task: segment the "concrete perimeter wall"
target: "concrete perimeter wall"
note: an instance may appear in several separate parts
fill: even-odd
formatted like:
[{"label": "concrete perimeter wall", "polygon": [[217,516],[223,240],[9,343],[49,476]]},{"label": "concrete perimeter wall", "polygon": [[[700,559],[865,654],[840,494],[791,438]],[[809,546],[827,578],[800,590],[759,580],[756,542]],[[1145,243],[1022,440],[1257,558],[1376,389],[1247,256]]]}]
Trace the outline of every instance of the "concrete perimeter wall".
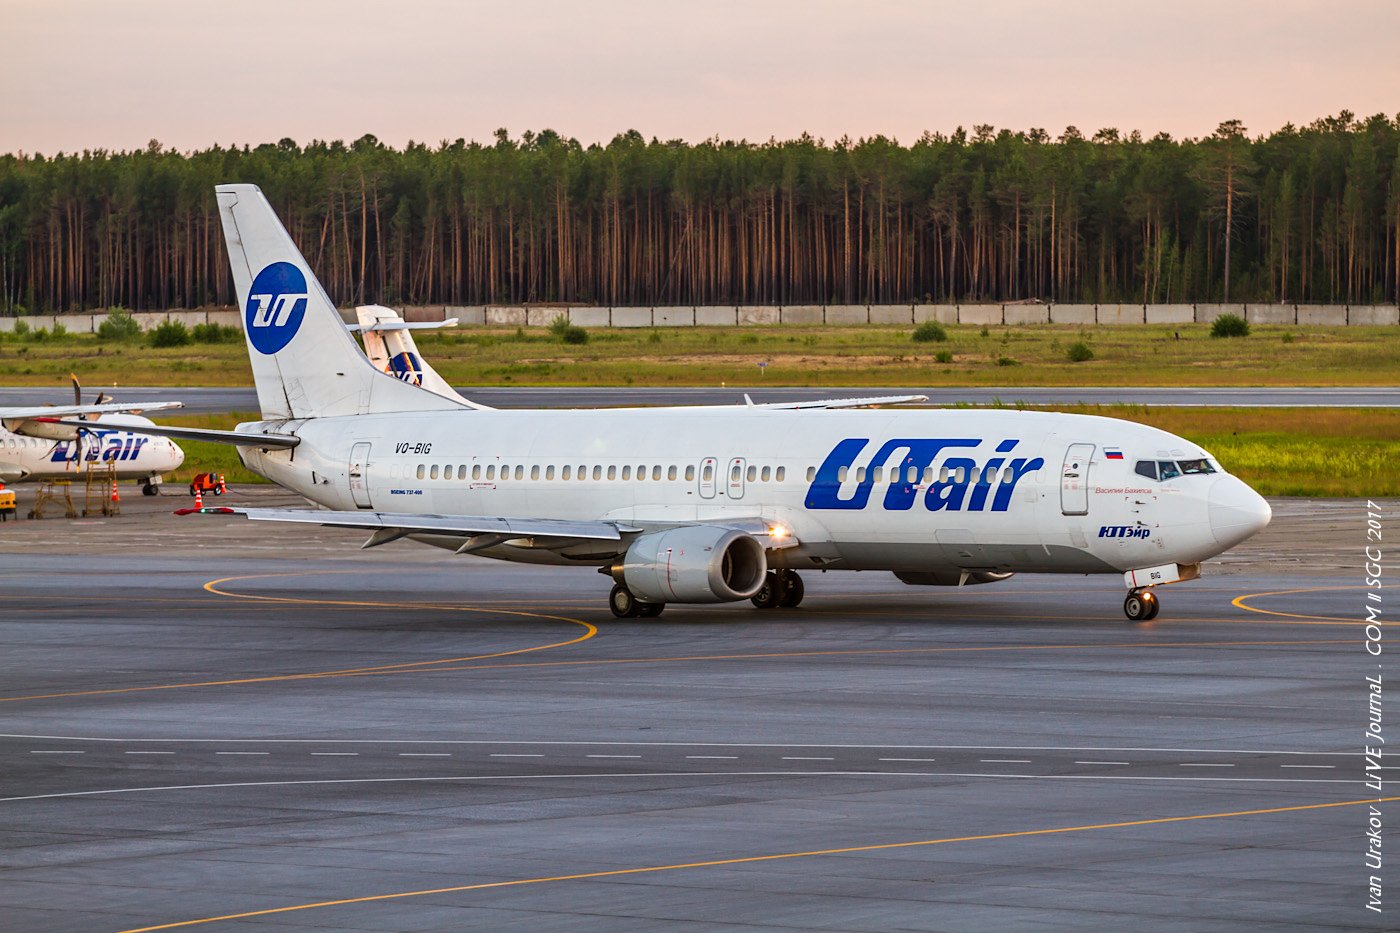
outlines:
[{"label": "concrete perimeter wall", "polygon": [[[549,305],[543,306],[409,306],[398,309],[407,322],[430,322],[456,318],[459,326],[547,327],[559,316],[581,327],[799,326],[915,326],[926,321],[977,326],[1188,324],[1209,324],[1223,314],[1233,314],[1259,325],[1400,326],[1400,307],[1385,305],[1209,304],[980,304],[746,306],[606,307]],[[95,333],[106,318],[105,312],[0,317],[0,332],[11,332],[21,320],[31,329],[52,329],[57,324],[74,333]],[[240,327],[240,315],[230,307],[131,314],[144,331],[167,321],[179,321],[190,327],[206,323]],[[353,309],[340,310],[347,324],[356,320]]]}]

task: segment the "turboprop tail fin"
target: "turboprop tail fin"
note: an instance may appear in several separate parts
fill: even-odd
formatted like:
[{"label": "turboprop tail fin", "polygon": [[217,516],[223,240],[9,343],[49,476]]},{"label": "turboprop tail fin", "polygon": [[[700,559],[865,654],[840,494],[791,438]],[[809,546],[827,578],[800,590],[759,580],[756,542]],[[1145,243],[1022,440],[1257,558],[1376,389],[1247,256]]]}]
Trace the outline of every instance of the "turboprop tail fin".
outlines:
[{"label": "turboprop tail fin", "polygon": [[463,402],[438,395],[377,370],[358,348],[334,306],[258,187],[246,184],[216,185],[220,214],[260,405],[264,419],[276,420],[393,412],[460,409],[468,406]]}]

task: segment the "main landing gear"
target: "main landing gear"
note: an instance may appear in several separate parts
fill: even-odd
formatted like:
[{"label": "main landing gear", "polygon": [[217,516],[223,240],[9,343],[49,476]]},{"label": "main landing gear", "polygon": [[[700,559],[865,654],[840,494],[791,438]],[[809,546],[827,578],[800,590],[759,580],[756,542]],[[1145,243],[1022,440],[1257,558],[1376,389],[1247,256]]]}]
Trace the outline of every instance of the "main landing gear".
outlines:
[{"label": "main landing gear", "polygon": [[789,570],[769,571],[761,588],[750,600],[759,609],[785,608],[794,608],[801,603],[805,590],[802,580],[796,572]]},{"label": "main landing gear", "polygon": [[[750,600],[759,609],[793,608],[801,604],[805,590],[803,582],[797,573],[790,570],[769,571],[760,589]],[[616,618],[653,618],[661,615],[667,604],[640,600],[624,585],[616,583],[609,594],[609,608]]]},{"label": "main landing gear", "polygon": [[1150,589],[1132,590],[1127,596],[1124,603],[1124,612],[1128,619],[1133,622],[1148,621],[1155,618],[1160,610],[1160,602],[1154,592]]},{"label": "main landing gear", "polygon": [[665,603],[644,602],[640,600],[629,590],[621,584],[616,584],[611,591],[609,598],[609,607],[615,617],[620,618],[632,618],[643,617],[650,618],[660,616],[665,607]]}]

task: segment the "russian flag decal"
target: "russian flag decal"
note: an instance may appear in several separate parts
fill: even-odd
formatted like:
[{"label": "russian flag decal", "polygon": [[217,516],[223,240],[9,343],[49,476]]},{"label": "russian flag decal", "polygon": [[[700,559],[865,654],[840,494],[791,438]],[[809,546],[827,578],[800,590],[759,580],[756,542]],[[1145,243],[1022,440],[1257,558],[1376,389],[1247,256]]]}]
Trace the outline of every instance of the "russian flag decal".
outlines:
[{"label": "russian flag decal", "polygon": [[1107,459],[1114,460],[1123,460],[1123,454],[1121,449],[1105,448],[1104,452]]}]

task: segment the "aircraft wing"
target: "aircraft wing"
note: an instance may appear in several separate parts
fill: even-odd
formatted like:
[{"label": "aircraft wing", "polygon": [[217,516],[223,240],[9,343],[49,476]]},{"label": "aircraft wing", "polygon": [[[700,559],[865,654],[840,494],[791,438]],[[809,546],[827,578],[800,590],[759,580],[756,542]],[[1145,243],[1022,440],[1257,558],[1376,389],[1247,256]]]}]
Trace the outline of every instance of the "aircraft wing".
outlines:
[{"label": "aircraft wing", "polygon": [[[375,547],[413,534],[432,534],[463,537],[464,542],[458,553],[471,553],[518,538],[546,539],[552,542],[595,541],[622,541],[623,537],[643,531],[641,527],[616,521],[583,521],[554,519],[397,513],[366,510],[353,511],[220,507],[177,510],[176,514],[213,514],[242,515],[251,520],[315,524],[330,527],[355,528],[374,532],[361,548]],[[791,547],[799,543],[786,527],[756,517],[705,522],[681,522],[676,525],[711,524],[741,530],[753,535],[771,549]]]},{"label": "aircraft wing", "polygon": [[96,414],[119,413],[140,413],[146,411],[164,410],[184,407],[183,403],[176,401],[164,402],[81,404],[61,406],[0,407],[0,421],[6,422],[39,419],[54,419]]},{"label": "aircraft wing", "polygon": [[754,403],[746,393],[745,400],[747,407],[775,410],[824,409],[837,409],[871,407],[885,405],[911,404],[930,401],[926,395],[905,395],[800,401],[790,402]]},{"label": "aircraft wing", "polygon": [[468,553],[518,538],[539,538],[586,540],[620,541],[624,532],[635,532],[641,529],[615,522],[504,518],[491,516],[464,516],[363,511],[213,507],[201,509],[181,509],[176,514],[240,514],[251,520],[317,524],[332,527],[358,528],[375,532],[362,547],[373,547],[412,534],[433,534],[463,536],[466,540],[459,552]]},{"label": "aircraft wing", "polygon": [[[231,431],[158,425],[132,425],[122,424],[121,430],[133,433],[180,439],[229,444],[236,446],[270,449],[282,449],[295,447],[301,442],[297,435]],[[61,420],[54,419],[54,423],[67,427],[93,427],[90,422]]]}]

